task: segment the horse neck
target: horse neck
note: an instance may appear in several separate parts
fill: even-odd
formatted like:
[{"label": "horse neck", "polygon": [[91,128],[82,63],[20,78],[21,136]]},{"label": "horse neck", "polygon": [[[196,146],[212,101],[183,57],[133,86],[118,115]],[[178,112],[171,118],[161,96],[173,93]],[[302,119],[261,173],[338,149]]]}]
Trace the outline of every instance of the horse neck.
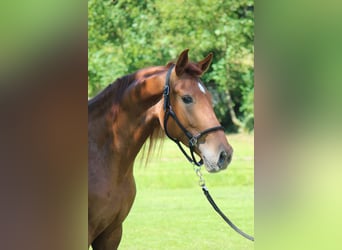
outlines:
[{"label": "horse neck", "polygon": [[[133,81],[127,85],[126,89],[122,91],[120,100],[112,102],[110,106],[103,107],[101,115],[89,116],[89,123],[93,141],[101,147],[105,146],[108,152],[112,152],[114,161],[120,165],[132,165],[137,154],[148,137],[152,135],[155,130],[160,128],[159,120],[158,116],[161,111],[162,106],[161,102],[166,72],[165,67],[153,67],[145,71],[141,70],[136,73]],[[108,93],[103,97],[112,98],[116,94]],[[104,104],[109,102],[103,99]],[[116,91],[113,87],[111,91]]]},{"label": "horse neck", "polygon": [[[164,67],[153,67],[136,72],[136,80],[125,92],[121,104],[121,112],[118,118],[118,121],[113,123],[113,129],[114,135],[116,134],[117,138],[125,138],[131,148],[125,150],[125,152],[130,151],[134,158],[148,137],[152,135],[154,131],[160,129],[159,117],[162,107],[162,103],[161,101],[163,94],[166,73],[167,69]],[[126,130],[129,129],[128,133],[122,133],[122,129]]]}]

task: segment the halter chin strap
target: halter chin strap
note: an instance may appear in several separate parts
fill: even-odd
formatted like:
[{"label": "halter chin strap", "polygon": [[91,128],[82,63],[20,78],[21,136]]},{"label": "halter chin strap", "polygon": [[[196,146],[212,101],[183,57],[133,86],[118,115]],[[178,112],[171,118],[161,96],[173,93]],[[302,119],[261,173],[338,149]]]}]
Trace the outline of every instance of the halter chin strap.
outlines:
[{"label": "halter chin strap", "polygon": [[[198,142],[201,137],[209,133],[225,129],[221,126],[218,126],[207,129],[203,131],[196,135],[191,134],[181,123],[172,109],[170,102],[170,76],[174,66],[173,64],[169,69],[166,76],[164,91],[163,96],[164,94],[164,110],[165,114],[164,119],[164,129],[167,136],[176,143],[182,152],[189,161],[190,162],[198,166],[203,165],[203,160],[198,161],[195,159],[194,150],[198,145]],[[170,135],[167,128],[167,123],[170,116],[173,118],[176,123],[185,134],[189,140],[190,156],[182,146],[180,140],[171,136]]]}]

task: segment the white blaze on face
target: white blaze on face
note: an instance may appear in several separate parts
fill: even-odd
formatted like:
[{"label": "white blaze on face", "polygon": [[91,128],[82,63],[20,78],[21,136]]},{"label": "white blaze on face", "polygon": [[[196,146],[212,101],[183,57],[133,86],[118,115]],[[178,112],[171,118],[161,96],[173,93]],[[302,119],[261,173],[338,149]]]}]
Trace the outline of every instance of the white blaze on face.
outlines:
[{"label": "white blaze on face", "polygon": [[203,86],[200,82],[198,82],[198,86],[202,93],[203,91],[204,95],[206,92],[205,88]]}]

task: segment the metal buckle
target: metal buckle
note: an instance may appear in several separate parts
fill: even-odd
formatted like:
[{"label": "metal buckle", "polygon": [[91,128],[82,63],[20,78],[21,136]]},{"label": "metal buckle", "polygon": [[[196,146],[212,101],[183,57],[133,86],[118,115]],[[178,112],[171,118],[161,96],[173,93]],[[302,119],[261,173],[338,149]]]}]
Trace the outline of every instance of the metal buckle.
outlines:
[{"label": "metal buckle", "polygon": [[197,145],[197,141],[198,142],[196,137],[191,137],[193,138],[189,139],[189,144],[191,147],[195,147]]},{"label": "metal buckle", "polygon": [[169,94],[169,87],[167,84],[164,88],[164,94],[163,92],[164,96],[168,96]]}]

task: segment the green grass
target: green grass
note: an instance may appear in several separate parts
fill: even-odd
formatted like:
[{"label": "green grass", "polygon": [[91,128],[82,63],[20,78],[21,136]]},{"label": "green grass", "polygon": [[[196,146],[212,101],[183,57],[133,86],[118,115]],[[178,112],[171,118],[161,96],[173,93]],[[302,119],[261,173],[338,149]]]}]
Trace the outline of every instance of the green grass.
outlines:
[{"label": "green grass", "polygon": [[[139,155],[134,169],[137,188],[137,195],[131,211],[124,224],[123,237],[119,249],[141,250],[146,249],[194,249],[198,250],[231,249],[237,250],[242,249],[254,249],[254,244],[236,233],[218,216],[207,201],[198,185],[198,179],[191,166],[180,152],[177,146],[169,140],[165,140],[161,153],[153,155],[146,168]],[[210,174],[202,170],[207,185],[213,198],[224,213],[241,229],[249,234],[254,235],[254,144],[253,135],[238,134],[236,135],[228,135],[228,139],[234,150],[233,161],[226,171],[214,174]]]}]

